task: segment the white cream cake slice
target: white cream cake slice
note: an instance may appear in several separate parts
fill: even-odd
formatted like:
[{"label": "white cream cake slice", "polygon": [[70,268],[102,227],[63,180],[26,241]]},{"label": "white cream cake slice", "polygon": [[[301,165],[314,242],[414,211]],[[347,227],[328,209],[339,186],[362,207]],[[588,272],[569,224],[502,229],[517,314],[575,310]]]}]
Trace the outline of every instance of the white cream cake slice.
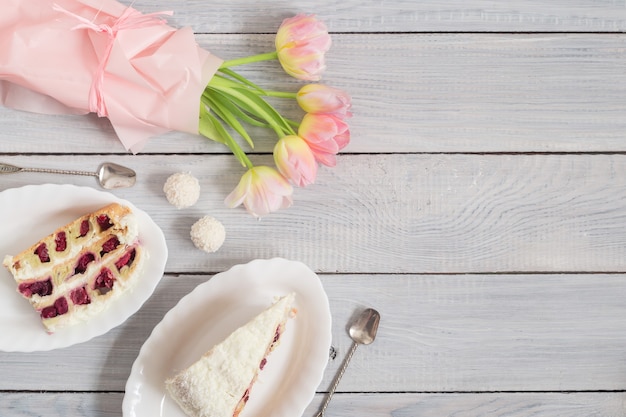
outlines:
[{"label": "white cream cake slice", "polygon": [[223,341],[212,348],[193,364],[164,382],[170,395],[189,417],[237,417],[249,399],[252,388],[257,379],[258,373],[265,367],[268,355],[275,349],[286,327],[287,320],[295,315],[294,302],[295,294],[292,293],[281,298],[246,324],[236,330]]}]

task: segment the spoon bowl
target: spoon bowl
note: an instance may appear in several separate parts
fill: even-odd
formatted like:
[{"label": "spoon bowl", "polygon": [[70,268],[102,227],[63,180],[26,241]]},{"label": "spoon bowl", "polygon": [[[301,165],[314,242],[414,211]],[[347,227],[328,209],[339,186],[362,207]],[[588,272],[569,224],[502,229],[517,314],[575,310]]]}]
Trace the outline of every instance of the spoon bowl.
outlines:
[{"label": "spoon bowl", "polygon": [[133,186],[136,181],[136,174],[134,170],[114,163],[107,162],[100,165],[98,172],[98,179],[101,186],[106,189],[125,188]]},{"label": "spoon bowl", "polygon": [[371,344],[375,339],[379,323],[380,317],[379,313],[375,310],[371,308],[368,308],[361,313],[350,327],[349,330],[350,337],[357,343],[365,345]]}]

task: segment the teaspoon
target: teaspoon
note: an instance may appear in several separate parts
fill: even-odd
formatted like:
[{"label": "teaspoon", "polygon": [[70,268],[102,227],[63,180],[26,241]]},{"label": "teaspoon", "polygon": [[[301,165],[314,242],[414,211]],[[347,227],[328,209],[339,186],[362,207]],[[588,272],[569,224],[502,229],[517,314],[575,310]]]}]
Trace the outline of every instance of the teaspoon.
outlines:
[{"label": "teaspoon", "polygon": [[323,417],[332,397],[356,349],[359,344],[367,345],[372,343],[375,339],[380,319],[380,314],[372,308],[368,308],[361,312],[357,318],[352,324],[349,329],[350,336],[353,342],[349,351],[341,367],[338,372],[326,398],[320,410],[315,417]]},{"label": "teaspoon", "polygon": [[103,188],[108,189],[123,188],[130,187],[135,184],[136,178],[136,174],[134,170],[114,163],[106,162],[101,164],[97,172],[52,169],[42,168],[26,168],[4,163],[0,163],[0,174],[5,174],[21,172],[34,172],[58,174],[78,175],[87,176],[94,176],[98,179],[99,183]]}]

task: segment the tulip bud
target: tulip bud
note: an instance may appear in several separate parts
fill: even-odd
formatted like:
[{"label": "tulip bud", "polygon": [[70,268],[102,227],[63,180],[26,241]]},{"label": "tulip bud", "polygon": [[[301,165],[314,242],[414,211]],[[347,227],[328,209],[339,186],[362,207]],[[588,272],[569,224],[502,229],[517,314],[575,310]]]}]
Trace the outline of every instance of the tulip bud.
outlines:
[{"label": "tulip bud", "polygon": [[350,133],[348,124],[340,118],[336,116],[328,114],[309,114],[305,115],[301,123],[297,134],[304,139],[309,146],[316,160],[321,164],[332,167],[336,165],[336,159],[335,155],[349,143],[350,139]]},{"label": "tulip bud", "polygon": [[281,138],[274,147],[274,159],[277,167],[282,175],[293,182],[296,186],[303,187],[313,183],[316,177],[317,171],[317,163],[313,153],[307,143],[300,136],[291,135]]},{"label": "tulip bud", "polygon": [[277,32],[275,43],[279,61],[286,72],[297,79],[309,81],[318,81],[325,68],[325,54],[331,46],[331,39],[325,24],[311,15],[300,14],[283,21]]},{"label": "tulip bud", "polygon": [[351,107],[351,98],[348,93],[342,90],[321,84],[307,84],[298,91],[296,98],[298,103],[303,110],[309,113],[316,113],[333,114],[340,117],[351,117],[350,109]]},{"label": "tulip bud", "polygon": [[233,208],[238,206],[242,203],[249,213],[256,217],[260,217],[274,211],[291,206],[293,188],[288,182],[279,172],[272,168],[267,166],[257,166],[249,169],[242,177],[238,185],[226,198],[225,203],[228,207]]}]

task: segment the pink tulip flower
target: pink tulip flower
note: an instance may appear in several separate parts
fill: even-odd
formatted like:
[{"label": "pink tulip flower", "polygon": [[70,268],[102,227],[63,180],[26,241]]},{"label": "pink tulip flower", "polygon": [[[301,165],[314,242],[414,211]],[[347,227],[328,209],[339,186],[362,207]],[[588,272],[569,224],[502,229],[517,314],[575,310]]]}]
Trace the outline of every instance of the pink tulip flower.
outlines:
[{"label": "pink tulip flower", "polygon": [[298,135],[304,139],[309,146],[316,160],[320,163],[333,168],[336,164],[336,155],[339,151],[347,146],[350,140],[350,133],[348,124],[340,118],[334,115],[326,114],[313,114],[309,113],[304,116],[298,131]]},{"label": "pink tulip flower", "polygon": [[226,197],[225,202],[228,207],[233,208],[243,204],[247,211],[255,217],[261,217],[282,208],[286,208],[292,205],[292,198],[293,188],[285,178],[277,171],[273,168],[266,166],[257,166],[249,169],[242,177],[236,188]]},{"label": "pink tulip flower", "polygon": [[314,183],[317,173],[317,163],[313,153],[307,142],[298,136],[294,135],[289,135],[280,139],[274,147],[274,160],[278,169],[283,176],[288,179],[297,186],[302,187]]},{"label": "pink tulip flower", "polygon": [[350,111],[351,105],[351,98],[348,93],[342,90],[321,84],[307,84],[298,91],[296,98],[299,105],[303,110],[309,113],[314,113],[333,114],[343,118],[352,116]]},{"label": "pink tulip flower", "polygon": [[331,39],[326,26],[323,22],[319,21],[312,15],[299,14],[291,18],[285,19],[279,28],[275,40],[275,44],[279,61],[286,72],[297,79],[308,81],[318,81],[325,68],[325,54],[331,46]]}]

